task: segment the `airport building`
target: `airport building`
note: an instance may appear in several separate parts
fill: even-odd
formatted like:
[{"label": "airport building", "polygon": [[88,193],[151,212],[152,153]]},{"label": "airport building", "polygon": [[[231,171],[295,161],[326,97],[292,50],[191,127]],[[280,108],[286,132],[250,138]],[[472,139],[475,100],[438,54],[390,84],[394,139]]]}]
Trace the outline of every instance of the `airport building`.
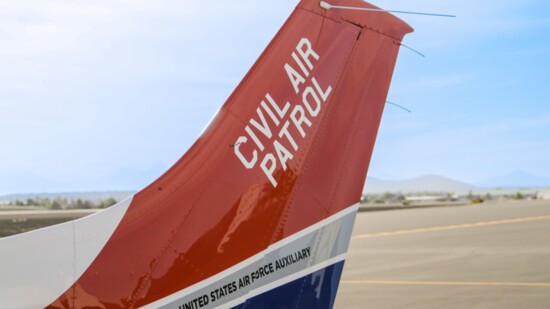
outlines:
[{"label": "airport building", "polygon": [[410,196],[406,197],[406,201],[413,203],[421,203],[440,202],[447,201],[451,198],[450,197],[445,195],[443,196]]},{"label": "airport building", "polygon": [[540,199],[546,200],[550,200],[550,190],[548,191],[542,191],[538,193],[537,198]]}]

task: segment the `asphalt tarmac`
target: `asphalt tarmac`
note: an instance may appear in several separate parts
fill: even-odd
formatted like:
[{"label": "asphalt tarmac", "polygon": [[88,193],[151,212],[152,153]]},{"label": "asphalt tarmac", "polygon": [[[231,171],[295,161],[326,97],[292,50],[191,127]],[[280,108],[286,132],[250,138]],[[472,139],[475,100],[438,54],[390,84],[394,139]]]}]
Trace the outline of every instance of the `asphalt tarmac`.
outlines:
[{"label": "asphalt tarmac", "polygon": [[550,201],[519,201],[521,202],[494,203],[468,206],[359,213],[336,302],[334,308],[550,308]]},{"label": "asphalt tarmac", "polygon": [[0,211],[0,238],[38,229],[41,228],[74,220],[90,215],[99,211],[98,209],[83,209],[81,210],[57,210],[53,211],[47,210],[11,211]]}]

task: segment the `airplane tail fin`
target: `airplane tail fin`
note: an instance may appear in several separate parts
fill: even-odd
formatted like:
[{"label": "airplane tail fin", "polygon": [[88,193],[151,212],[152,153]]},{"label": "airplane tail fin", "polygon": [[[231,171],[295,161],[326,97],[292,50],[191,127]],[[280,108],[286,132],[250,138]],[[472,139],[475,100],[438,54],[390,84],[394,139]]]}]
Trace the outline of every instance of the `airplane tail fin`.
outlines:
[{"label": "airplane tail fin", "polygon": [[[361,12],[322,8],[317,0],[303,0],[198,140],[176,164],[155,182],[134,196],[111,236],[89,264],[64,293],[51,303],[50,308],[83,308],[88,305],[109,308],[157,307],[176,308],[208,308],[223,305],[241,308],[258,307],[332,307],[350,237],[401,41],[404,35],[413,29],[391,14],[378,12]],[[375,7],[360,0],[333,0],[334,5]]]}]

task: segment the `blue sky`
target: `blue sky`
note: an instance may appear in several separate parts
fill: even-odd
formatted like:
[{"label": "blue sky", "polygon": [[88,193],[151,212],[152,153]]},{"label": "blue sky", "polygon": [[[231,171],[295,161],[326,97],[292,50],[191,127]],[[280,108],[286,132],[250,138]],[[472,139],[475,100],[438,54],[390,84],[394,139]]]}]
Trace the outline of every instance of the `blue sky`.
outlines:
[{"label": "blue sky", "polygon": [[[216,110],[226,99],[294,8],[297,1],[184,1],[100,0],[92,2],[61,0],[0,1],[0,194],[10,193],[139,189],[157,177],[180,157],[194,141]],[[386,109],[371,166],[370,176],[388,179],[402,179],[428,174],[438,174],[473,183],[519,170],[550,178],[550,109],[548,105],[550,72],[550,4],[541,0],[481,1],[430,1],[380,0],[372,3],[385,8],[457,14],[457,19],[401,16],[417,30],[403,42],[428,55],[422,58],[407,50],[401,51],[388,99],[414,110],[411,115],[391,106]]]}]

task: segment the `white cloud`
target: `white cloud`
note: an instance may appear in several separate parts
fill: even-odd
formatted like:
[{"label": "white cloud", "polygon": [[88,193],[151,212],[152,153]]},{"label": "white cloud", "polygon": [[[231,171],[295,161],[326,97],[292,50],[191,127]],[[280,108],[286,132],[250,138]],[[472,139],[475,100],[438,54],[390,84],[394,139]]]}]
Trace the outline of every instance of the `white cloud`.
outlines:
[{"label": "white cloud", "polygon": [[[163,166],[175,161],[242,77],[299,1],[247,0],[240,1],[142,0],[108,0],[86,1],[62,0],[0,0],[0,111],[3,118],[0,127],[0,139],[3,143],[0,155],[0,172],[26,170],[44,177],[55,173],[58,180],[79,178],[82,165],[91,162],[103,168],[87,170],[91,176],[98,178],[112,173],[118,165],[130,169],[139,166]],[[475,130],[448,128],[432,134],[428,132],[448,118],[438,115],[415,118],[423,110],[422,100],[434,94],[446,99],[445,92],[486,77],[476,67],[480,62],[448,68],[449,62],[461,62],[444,53],[471,44],[476,46],[494,37],[547,25],[549,21],[520,14],[525,7],[532,7],[537,1],[488,1],[379,0],[374,3],[384,8],[457,14],[456,20],[401,15],[418,31],[407,38],[407,44],[428,54],[427,62],[405,53],[401,54],[390,98],[414,110],[415,122],[397,117],[386,123],[392,129],[380,131],[389,138],[379,140],[390,153],[390,160],[408,161],[411,173],[419,168],[399,151],[413,149],[421,161],[424,155],[415,149],[446,141],[447,151],[453,152],[457,146],[466,147],[465,135],[473,135],[476,145],[483,144],[485,138],[501,151],[511,151],[503,136],[521,130],[545,129],[549,126],[542,120],[520,122],[511,127],[479,128],[503,138],[492,140],[489,134],[477,134]],[[436,157],[448,154],[437,148],[432,157],[420,164],[429,169],[431,163],[443,171],[445,165]],[[518,45],[517,58],[546,54],[548,49],[535,50]],[[519,145],[515,139],[508,145],[542,147],[545,141]],[[474,145],[461,160],[476,159]],[[403,166],[387,161],[376,161],[381,166]],[[504,73],[501,87],[514,80]],[[399,135],[399,129],[410,134],[406,139]],[[500,81],[489,75],[488,80]],[[441,111],[445,111],[442,100]]]},{"label": "white cloud", "polygon": [[[5,121],[0,122],[0,138],[2,145],[0,156],[0,175],[26,174],[45,179],[70,180],[81,178],[83,174],[90,178],[106,177],[120,168],[131,170],[152,166],[170,166],[192,142],[212,113],[224,100],[295,6],[296,2],[246,1],[235,2],[174,0],[150,1],[116,1],[22,0],[0,2],[0,114]],[[37,189],[10,187],[13,192]]]}]

